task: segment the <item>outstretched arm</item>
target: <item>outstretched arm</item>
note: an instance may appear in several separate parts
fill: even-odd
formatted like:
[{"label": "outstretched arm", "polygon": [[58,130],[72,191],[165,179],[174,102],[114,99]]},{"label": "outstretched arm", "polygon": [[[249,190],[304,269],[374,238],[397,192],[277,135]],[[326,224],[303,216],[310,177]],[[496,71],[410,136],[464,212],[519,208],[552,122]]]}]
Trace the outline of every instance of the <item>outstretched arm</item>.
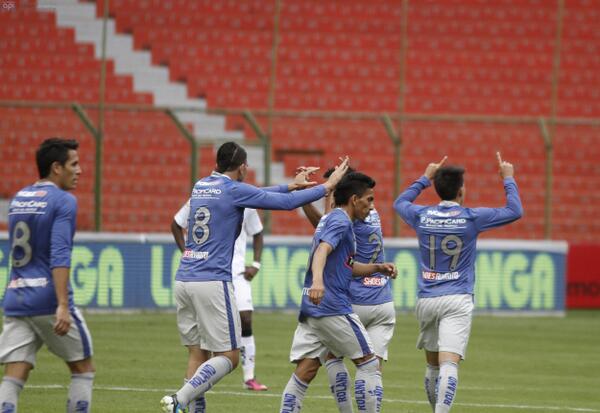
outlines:
[{"label": "outstretched arm", "polygon": [[344,175],[348,167],[349,158],[345,158],[344,160],[325,183],[309,189],[287,193],[268,192],[250,185],[242,184],[234,188],[233,194],[235,205],[248,208],[278,210],[291,210],[321,198],[331,191]]},{"label": "outstretched arm", "polygon": [[397,269],[393,263],[375,263],[365,264],[367,263],[354,262],[353,266],[352,275],[358,277],[362,277],[369,276],[376,273],[380,273],[384,275],[388,276],[392,278],[396,278],[397,274]]}]

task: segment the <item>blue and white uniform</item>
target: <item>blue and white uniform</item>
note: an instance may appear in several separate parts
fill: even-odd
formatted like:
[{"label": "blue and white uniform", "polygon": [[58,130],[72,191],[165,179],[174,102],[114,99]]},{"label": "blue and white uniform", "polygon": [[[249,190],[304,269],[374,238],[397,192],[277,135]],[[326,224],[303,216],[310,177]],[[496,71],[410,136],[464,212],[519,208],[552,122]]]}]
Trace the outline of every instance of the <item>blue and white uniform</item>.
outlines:
[{"label": "blue and white uniform", "polygon": [[290,210],[323,197],[326,191],[322,185],[300,191],[287,193],[287,185],[265,188],[259,188],[233,180],[226,175],[215,172],[198,181],[193,188],[190,199],[190,210],[186,244],[176,275],[175,291],[178,325],[183,345],[199,345],[203,349],[217,352],[221,352],[239,348],[241,336],[239,314],[233,295],[232,278],[232,263],[235,242],[240,233],[245,208],[252,208],[278,210]]},{"label": "blue and white uniform", "polygon": [[[385,275],[377,273],[366,277],[353,277],[350,287],[350,297],[353,310],[359,317],[366,329],[374,345],[375,355],[387,361],[388,347],[394,332],[395,314],[390,279]],[[371,210],[369,214],[365,220],[355,220],[353,227],[357,248],[355,260],[362,263],[381,263],[385,261],[384,256],[383,237],[380,218],[377,210]]]},{"label": "blue and white uniform", "polygon": [[71,330],[64,336],[57,336],[53,331],[57,301],[51,269],[71,266],[71,255],[76,224],[77,202],[74,196],[58,188],[53,182],[42,181],[18,191],[9,206],[9,242],[11,246],[11,267],[10,278],[3,301],[4,315],[4,324],[0,342],[0,362],[4,363],[25,361],[35,365],[35,354],[42,344],[46,343],[50,350],[66,361],[77,361],[90,357],[92,353],[92,341],[83,317],[74,304],[72,290],[69,282],[68,289],[69,308],[72,320]]},{"label": "blue and white uniform", "polygon": [[[357,315],[353,313],[350,297],[350,285],[352,278],[352,267],[356,249],[356,245],[352,222],[344,210],[337,208],[322,217],[316,229],[313,240],[308,268],[305,279],[298,326],[296,330],[290,354],[290,361],[294,362],[306,358],[323,358],[328,349],[338,357],[346,356],[354,360],[373,353],[371,341]],[[314,253],[321,242],[329,244],[333,249],[327,258],[323,273],[324,295],[318,306],[309,301],[308,292],[313,283],[312,262]]]},{"label": "blue and white uniform", "polygon": [[466,208],[454,202],[442,201],[438,205],[426,206],[416,205],[412,203],[422,190],[432,185],[427,177],[422,176],[396,199],[394,207],[406,223],[416,230],[420,248],[420,275],[418,279],[418,299],[416,311],[421,327],[421,332],[417,345],[429,351],[446,351],[458,354],[464,358],[470,330],[473,307],[473,297],[475,277],[476,242],[479,234],[484,231],[508,224],[520,218],[523,212],[516,182],[512,177],[504,179],[504,185],[507,201],[506,206],[501,208]]}]

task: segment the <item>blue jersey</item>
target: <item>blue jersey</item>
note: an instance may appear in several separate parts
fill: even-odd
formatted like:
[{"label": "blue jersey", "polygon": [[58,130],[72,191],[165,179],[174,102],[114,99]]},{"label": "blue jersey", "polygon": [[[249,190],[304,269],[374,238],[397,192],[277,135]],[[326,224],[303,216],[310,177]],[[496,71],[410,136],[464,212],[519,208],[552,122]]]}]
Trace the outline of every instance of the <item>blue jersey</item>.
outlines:
[{"label": "blue jersey", "polygon": [[417,234],[420,248],[420,275],[418,279],[418,297],[430,297],[455,294],[473,294],[475,279],[476,239],[481,232],[513,222],[521,217],[523,210],[514,178],[503,179],[508,204],[502,208],[465,208],[454,202],[444,201],[437,205],[429,206],[421,206],[412,204],[421,191],[432,184],[424,175],[398,197],[394,204],[395,209],[407,224],[414,228]]},{"label": "blue jersey", "polygon": [[188,222],[186,248],[183,253],[176,275],[177,281],[232,281],[232,261],[235,241],[240,233],[243,217],[244,208],[279,210],[291,210],[325,196],[325,188],[321,185],[305,190],[287,193],[287,185],[267,188],[259,188],[233,180],[225,175],[215,172],[211,175],[198,181],[193,188],[190,199],[190,213]]},{"label": "blue jersey", "polygon": [[[16,194],[9,206],[9,242],[11,246],[11,260],[12,264],[9,281],[4,298],[3,307],[6,316],[30,316],[54,314],[58,305],[51,269],[59,267],[70,267],[74,233],[76,224],[77,204],[75,197],[50,182],[40,182],[23,189]],[[70,283],[68,287],[69,307],[74,307]]]},{"label": "blue jersey", "polygon": [[[350,314],[353,312],[350,301],[349,294],[350,283],[352,278],[352,262],[356,250],[356,246],[352,223],[344,210],[337,208],[322,217],[316,229],[313,239],[308,268],[305,278],[300,314],[301,321],[304,317],[319,317]],[[332,252],[328,255],[323,273],[323,281],[325,290],[323,298],[318,306],[311,303],[308,296],[308,290],[313,284],[312,262],[314,253],[321,242],[325,242],[333,247]]]},{"label": "blue jersey", "polygon": [[[376,210],[372,210],[365,220],[354,220],[354,231],[357,248],[355,260],[362,263],[384,263],[384,258],[383,239],[380,218]],[[377,305],[392,301],[392,297],[391,284],[388,277],[381,274],[377,273],[366,277],[353,277],[350,287],[350,297],[352,304],[365,305]]]}]

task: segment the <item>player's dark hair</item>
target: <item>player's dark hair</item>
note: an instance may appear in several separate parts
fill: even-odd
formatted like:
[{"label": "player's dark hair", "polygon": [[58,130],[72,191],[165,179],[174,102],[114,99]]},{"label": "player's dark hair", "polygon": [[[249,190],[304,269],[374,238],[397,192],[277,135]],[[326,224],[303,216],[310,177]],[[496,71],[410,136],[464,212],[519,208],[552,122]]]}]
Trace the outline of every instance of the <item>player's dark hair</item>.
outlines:
[{"label": "player's dark hair", "polygon": [[247,154],[246,150],[235,142],[226,142],[220,146],[217,152],[217,157],[216,161],[217,165],[216,171],[220,173],[234,170],[247,161]]},{"label": "player's dark hair", "polygon": [[459,191],[463,185],[465,169],[459,166],[445,166],[438,169],[434,175],[433,180],[436,192],[442,200],[455,200]]},{"label": "player's dark hair", "polygon": [[53,137],[45,140],[42,142],[36,152],[36,161],[40,179],[46,178],[50,174],[52,163],[57,162],[64,166],[69,157],[69,150],[77,150],[79,146],[78,141],[71,139],[65,139]]},{"label": "player's dark hair", "polygon": [[371,177],[359,172],[352,172],[345,175],[340,182],[336,185],[334,193],[334,199],[335,205],[341,206],[342,205],[347,205],[353,195],[357,195],[359,197],[363,196],[366,191],[370,188],[375,188],[376,182]]},{"label": "player's dark hair", "polygon": [[[332,167],[325,171],[323,178],[328,179],[335,170],[335,167]],[[349,166],[344,176],[348,175],[348,174],[356,171],[355,169]]]}]

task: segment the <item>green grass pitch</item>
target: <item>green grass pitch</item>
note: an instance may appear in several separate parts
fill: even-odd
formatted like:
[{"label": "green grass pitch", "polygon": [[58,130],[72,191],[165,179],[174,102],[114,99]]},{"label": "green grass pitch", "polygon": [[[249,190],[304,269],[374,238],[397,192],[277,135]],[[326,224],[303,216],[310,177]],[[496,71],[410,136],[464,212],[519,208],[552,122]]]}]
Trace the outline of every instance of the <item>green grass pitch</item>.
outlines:
[{"label": "green grass pitch", "polygon": [[[600,412],[600,311],[569,312],[565,318],[547,317],[509,317],[475,316],[466,362],[462,363],[459,372],[459,385],[453,412]],[[160,398],[181,386],[186,362],[186,350],[179,344],[174,313],[143,313],[139,314],[86,314],[93,337],[97,372],[93,397],[93,413],[158,412]],[[269,391],[260,393],[247,392],[241,388],[241,367],[229,375],[207,394],[209,412],[278,412],[281,392],[294,367],[286,360],[296,323],[295,313],[259,313],[255,315],[254,328],[257,344],[257,377],[269,386]],[[395,335],[390,348],[390,359],[384,366],[384,412],[430,412],[422,387],[425,364],[423,354],[414,348],[418,326],[413,314],[398,314]],[[64,412],[69,379],[67,369],[61,361],[44,349],[38,355],[38,364],[20,398],[19,412],[48,413]],[[309,389],[303,411],[325,413],[337,411],[328,390],[325,373],[321,371]]]}]

